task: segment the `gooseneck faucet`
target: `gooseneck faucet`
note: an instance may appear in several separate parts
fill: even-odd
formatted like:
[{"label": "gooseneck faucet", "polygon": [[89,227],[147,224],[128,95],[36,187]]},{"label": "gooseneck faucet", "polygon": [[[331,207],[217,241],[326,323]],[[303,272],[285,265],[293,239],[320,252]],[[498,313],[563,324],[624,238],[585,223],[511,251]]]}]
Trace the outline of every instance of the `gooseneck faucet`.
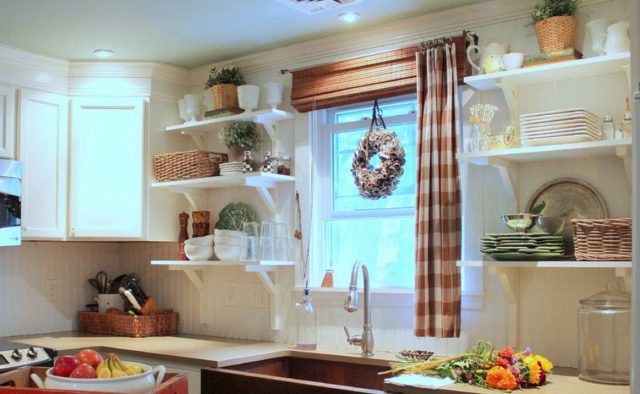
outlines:
[{"label": "gooseneck faucet", "polygon": [[369,275],[367,267],[357,260],[353,265],[349,290],[344,305],[344,309],[349,312],[354,312],[358,310],[359,304],[357,288],[358,269],[362,267],[364,287],[364,319],[362,335],[358,335],[350,336],[348,329],[346,325],[344,327],[348,343],[352,345],[360,345],[362,349],[361,355],[365,357],[369,357],[373,356],[374,339],[373,338],[371,323],[371,309],[370,296]]}]

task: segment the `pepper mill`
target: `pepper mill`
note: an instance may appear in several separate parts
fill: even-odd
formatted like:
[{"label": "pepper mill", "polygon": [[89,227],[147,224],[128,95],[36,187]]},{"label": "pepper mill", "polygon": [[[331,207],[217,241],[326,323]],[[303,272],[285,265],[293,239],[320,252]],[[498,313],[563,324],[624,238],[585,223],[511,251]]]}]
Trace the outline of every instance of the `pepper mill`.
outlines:
[{"label": "pepper mill", "polygon": [[179,221],[180,229],[178,243],[178,260],[184,261],[188,260],[188,259],[184,251],[184,241],[190,238],[187,231],[189,215],[184,211],[179,214]]}]

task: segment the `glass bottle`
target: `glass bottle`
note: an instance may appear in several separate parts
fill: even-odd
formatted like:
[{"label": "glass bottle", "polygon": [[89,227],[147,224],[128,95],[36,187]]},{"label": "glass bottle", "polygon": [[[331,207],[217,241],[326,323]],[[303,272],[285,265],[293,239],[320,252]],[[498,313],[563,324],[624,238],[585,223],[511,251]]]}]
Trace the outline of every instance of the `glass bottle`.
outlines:
[{"label": "glass bottle", "polygon": [[253,172],[253,161],[251,153],[251,151],[244,151],[244,158],[242,162],[242,172],[245,173]]},{"label": "glass bottle", "polygon": [[333,269],[329,267],[326,271],[321,284],[321,287],[327,287],[331,288],[334,286],[333,273]]},{"label": "glass bottle", "polygon": [[621,139],[630,139],[632,136],[632,130],[633,130],[631,110],[630,106],[629,97],[626,98],[624,119],[621,125]]},{"label": "glass bottle", "polygon": [[178,243],[178,260],[184,261],[188,260],[188,259],[184,251],[184,241],[190,238],[187,231],[189,215],[184,211],[178,215],[179,219],[179,225],[180,227]]},{"label": "glass bottle", "polygon": [[271,156],[271,152],[266,150],[265,154],[261,169],[262,172],[270,173],[274,172],[273,163],[273,159]]},{"label": "glass bottle", "polygon": [[310,294],[310,289],[305,288],[303,301],[296,304],[297,325],[296,326],[296,349],[303,350],[315,350],[317,346],[317,318],[315,310],[312,304],[312,300]]},{"label": "glass bottle", "polygon": [[277,173],[283,175],[290,175],[291,173],[291,157],[287,155],[283,155],[279,160],[279,164],[277,169]]},{"label": "glass bottle", "polygon": [[615,136],[615,127],[613,119],[611,115],[605,115],[603,119],[602,130],[602,139],[605,140],[613,140]]}]

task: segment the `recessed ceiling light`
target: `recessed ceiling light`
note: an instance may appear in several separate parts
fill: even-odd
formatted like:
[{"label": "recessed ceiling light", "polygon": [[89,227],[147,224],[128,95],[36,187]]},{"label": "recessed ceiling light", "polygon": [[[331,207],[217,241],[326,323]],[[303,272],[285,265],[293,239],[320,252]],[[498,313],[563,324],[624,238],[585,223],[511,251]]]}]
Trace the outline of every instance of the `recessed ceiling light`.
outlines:
[{"label": "recessed ceiling light", "polygon": [[100,58],[109,58],[113,56],[114,54],[115,53],[111,50],[107,49],[98,49],[93,51],[94,55],[94,56]]},{"label": "recessed ceiling light", "polygon": [[348,23],[352,23],[357,22],[360,18],[360,14],[352,12],[348,12],[350,13],[344,13],[339,15],[338,18],[343,22]]}]

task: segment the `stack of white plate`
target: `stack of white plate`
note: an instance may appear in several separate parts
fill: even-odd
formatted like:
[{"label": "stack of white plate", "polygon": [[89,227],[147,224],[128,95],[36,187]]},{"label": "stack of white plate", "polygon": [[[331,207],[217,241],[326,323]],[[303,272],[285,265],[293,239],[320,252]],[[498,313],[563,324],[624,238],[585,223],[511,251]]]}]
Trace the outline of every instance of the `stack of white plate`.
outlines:
[{"label": "stack of white plate", "polygon": [[242,173],[242,166],[243,166],[242,162],[227,162],[229,163],[224,163],[220,164],[220,174],[223,175]]},{"label": "stack of white plate", "polygon": [[523,146],[533,146],[559,144],[593,141],[601,139],[601,126],[598,117],[589,111],[583,108],[574,108],[570,109],[566,109],[520,115],[520,120],[521,142]]}]

